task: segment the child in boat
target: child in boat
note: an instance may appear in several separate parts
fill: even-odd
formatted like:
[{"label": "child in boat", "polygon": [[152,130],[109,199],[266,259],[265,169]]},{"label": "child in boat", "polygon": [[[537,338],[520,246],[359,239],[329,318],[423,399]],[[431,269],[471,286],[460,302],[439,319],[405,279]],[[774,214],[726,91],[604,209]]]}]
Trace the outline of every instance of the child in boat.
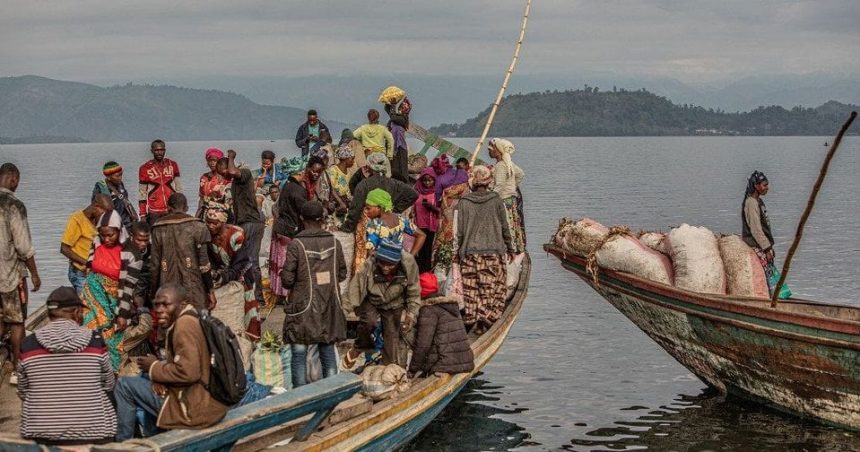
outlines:
[{"label": "child in boat", "polygon": [[106,344],[114,371],[119,370],[123,348],[123,332],[126,328],[131,314],[131,306],[126,303],[120,303],[121,294],[119,284],[120,274],[122,267],[122,253],[127,234],[116,211],[110,211],[101,215],[96,224],[98,233],[98,237],[93,243],[86,266],[88,271],[81,293],[81,299],[84,303],[83,324],[88,328],[100,332]]},{"label": "child in boat", "polygon": [[416,260],[419,267],[419,271],[423,272],[432,271],[432,263],[433,245],[436,232],[439,226],[439,218],[440,210],[437,206],[436,191],[436,175],[433,168],[425,168],[416,183],[415,188],[419,195],[414,205],[414,212],[415,222],[419,229],[425,234],[426,238],[423,244],[416,255]]},{"label": "child in boat", "polygon": [[474,371],[474,356],[469,343],[456,299],[440,293],[438,281],[434,274],[427,272],[420,275],[421,296],[423,305],[420,309],[417,324],[417,332],[409,369],[410,377],[440,373],[454,374]]}]

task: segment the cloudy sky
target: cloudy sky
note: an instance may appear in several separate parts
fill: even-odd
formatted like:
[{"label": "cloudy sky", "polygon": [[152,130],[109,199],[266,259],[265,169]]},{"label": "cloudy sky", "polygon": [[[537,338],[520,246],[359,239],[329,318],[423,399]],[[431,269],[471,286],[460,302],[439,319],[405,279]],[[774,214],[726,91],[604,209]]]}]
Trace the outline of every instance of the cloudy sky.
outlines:
[{"label": "cloudy sky", "polygon": [[[0,75],[36,74],[60,79],[85,81],[222,76],[277,76],[367,73],[501,74],[507,67],[519,28],[524,1],[494,0],[261,1],[209,0],[205,1],[29,0],[4,0],[0,22]],[[573,74],[584,70],[671,77],[687,82],[708,82],[752,75],[819,72],[845,74],[860,73],[860,0],[785,1],[777,0],[535,0],[518,72],[534,74]]]}]

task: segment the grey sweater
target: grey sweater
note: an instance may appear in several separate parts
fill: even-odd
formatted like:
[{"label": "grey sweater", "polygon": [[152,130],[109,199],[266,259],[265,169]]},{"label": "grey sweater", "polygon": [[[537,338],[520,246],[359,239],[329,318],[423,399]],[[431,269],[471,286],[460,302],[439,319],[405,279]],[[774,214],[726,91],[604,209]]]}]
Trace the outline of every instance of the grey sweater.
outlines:
[{"label": "grey sweater", "polygon": [[510,230],[507,222],[506,209],[504,203],[497,193],[492,191],[472,192],[463,196],[457,205],[457,242],[459,247],[458,254],[461,258],[467,255],[502,255],[507,252],[513,253],[514,249]]}]

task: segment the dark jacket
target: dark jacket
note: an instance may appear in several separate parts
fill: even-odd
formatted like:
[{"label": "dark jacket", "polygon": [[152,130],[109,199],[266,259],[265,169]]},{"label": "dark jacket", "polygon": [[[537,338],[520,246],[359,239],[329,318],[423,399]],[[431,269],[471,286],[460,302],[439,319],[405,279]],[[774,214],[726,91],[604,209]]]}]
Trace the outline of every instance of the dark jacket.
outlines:
[{"label": "dark jacket", "polygon": [[339,282],[344,281],[348,274],[342,246],[332,233],[319,229],[301,231],[289,244],[285,264],[280,276],[284,288],[289,289],[289,294],[284,307],[286,315],[283,327],[284,342],[300,344],[332,343],[346,339],[346,319],[342,308]]},{"label": "dark jacket", "polygon": [[208,292],[211,288],[211,267],[208,255],[208,244],[211,240],[210,233],[202,221],[184,213],[172,213],[160,218],[152,228],[150,249],[152,266],[150,295],[154,295],[157,289],[167,283],[175,283],[184,287],[191,303],[198,307],[206,306]]},{"label": "dark jacket", "polygon": [[506,252],[510,253],[514,251],[511,233],[507,221],[506,207],[498,194],[492,191],[471,192],[463,196],[457,205],[457,242],[459,247],[458,254],[461,258],[467,255],[502,255]]},{"label": "dark jacket", "polygon": [[[310,150],[309,147],[309,125],[307,121],[301,125],[297,131],[295,141],[296,145],[301,149],[301,155],[304,156],[308,154]],[[321,121],[318,122],[319,128],[319,137],[322,142],[332,144],[332,137],[327,126]]]},{"label": "dark jacket", "polygon": [[440,295],[431,297],[424,300],[424,305],[420,310],[417,325],[417,334],[409,369],[413,373],[421,371],[426,375],[436,372],[453,374],[474,371],[474,358],[457,302],[455,298]]},{"label": "dark jacket", "polygon": [[402,250],[401,255],[401,261],[396,271],[394,278],[390,281],[378,272],[375,258],[367,259],[350,281],[347,296],[344,301],[344,311],[352,312],[366,301],[376,308],[382,310],[404,308],[413,318],[417,318],[418,313],[421,306],[419,276],[418,266],[413,256]]},{"label": "dark jacket", "polygon": [[304,184],[293,176],[291,176],[284,185],[281,190],[277,204],[278,215],[273,228],[273,232],[287,237],[293,237],[301,231],[302,227],[302,223],[299,212],[302,206],[308,201],[308,191]]},{"label": "dark jacket", "polygon": [[192,306],[186,305],[174,324],[167,331],[166,361],[155,361],[148,370],[151,380],[166,386],[168,394],[164,401],[157,420],[158,427],[168,429],[186,428],[196,429],[208,427],[220,421],[226,415],[227,407],[212,397],[204,385],[208,384],[210,369],[210,355],[207,343],[197,314]]},{"label": "dark jacket", "polygon": [[346,232],[353,232],[365,206],[367,194],[371,191],[377,188],[381,188],[390,194],[393,202],[393,212],[400,213],[412,206],[417,199],[418,195],[413,186],[397,180],[377,174],[364,179],[358,184],[353,192],[353,200],[347,218],[340,229]]}]

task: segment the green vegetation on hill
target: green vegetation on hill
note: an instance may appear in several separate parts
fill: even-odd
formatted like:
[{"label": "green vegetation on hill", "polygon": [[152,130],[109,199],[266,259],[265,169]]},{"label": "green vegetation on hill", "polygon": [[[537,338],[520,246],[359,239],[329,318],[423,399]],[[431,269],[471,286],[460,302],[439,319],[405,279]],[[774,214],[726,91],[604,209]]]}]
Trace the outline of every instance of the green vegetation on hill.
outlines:
[{"label": "green vegetation on hill", "polygon": [[[240,95],[221,91],[192,89],[169,86],[137,85],[128,84],[106,88],[82,83],[60,81],[34,76],[0,78],[0,135],[8,140],[21,140],[38,141],[38,137],[73,137],[92,142],[131,141],[147,141],[157,138],[169,140],[244,139],[274,139],[293,138],[299,125],[305,121],[305,111],[297,108],[259,105]],[[327,123],[336,137],[344,125],[339,123]]]},{"label": "green vegetation on hill", "polygon": [[[586,86],[584,90],[558,91],[512,95],[505,98],[496,115],[491,132],[495,136],[647,136],[690,135],[833,135],[850,112],[859,107],[831,101],[816,108],[795,107],[790,110],[778,106],[762,107],[744,113],[731,113],[689,105],[676,105],[667,99],[644,90],[634,91],[621,90],[605,91]],[[480,134],[489,114],[490,108],[462,124],[443,124],[430,130],[441,135],[472,137]]]}]

